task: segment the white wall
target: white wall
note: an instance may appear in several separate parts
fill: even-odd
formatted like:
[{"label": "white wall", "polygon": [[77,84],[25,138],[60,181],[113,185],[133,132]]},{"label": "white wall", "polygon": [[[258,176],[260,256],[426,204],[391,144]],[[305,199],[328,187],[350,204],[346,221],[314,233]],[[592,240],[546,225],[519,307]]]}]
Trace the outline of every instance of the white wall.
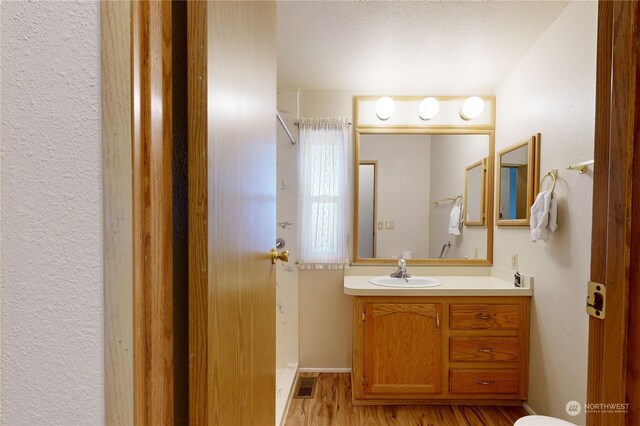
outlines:
[{"label": "white wall", "polygon": [[549,243],[531,242],[529,228],[501,227],[496,228],[494,248],[494,266],[510,270],[511,253],[519,253],[519,271],[536,276],[531,315],[531,334],[529,404],[536,412],[566,419],[578,424],[585,424],[584,412],[578,417],[569,417],[565,410],[566,403],[574,399],[584,404],[586,397],[588,318],[584,310],[586,287],[590,269],[592,172],[583,175],[565,169],[568,164],[593,158],[594,124],[597,4],[593,2],[572,2],[506,76],[496,90],[497,108],[496,150],[501,149],[537,132],[541,132],[541,175],[552,169],[560,170],[556,192],[558,199],[558,228]]},{"label": "white wall", "polygon": [[[299,329],[300,335],[299,346],[300,368],[351,368],[352,298],[343,293],[343,270],[300,270],[299,275]],[[353,97],[356,93],[348,91],[314,90],[301,90],[299,100],[299,117],[346,117],[352,121],[353,111]],[[350,145],[352,142],[352,132],[350,132]]]},{"label": "white wall", "polygon": [[102,202],[101,179],[99,11],[98,2],[4,2],[2,6],[1,31],[2,94],[1,223],[2,359],[2,423],[11,425],[104,424],[102,251]]}]

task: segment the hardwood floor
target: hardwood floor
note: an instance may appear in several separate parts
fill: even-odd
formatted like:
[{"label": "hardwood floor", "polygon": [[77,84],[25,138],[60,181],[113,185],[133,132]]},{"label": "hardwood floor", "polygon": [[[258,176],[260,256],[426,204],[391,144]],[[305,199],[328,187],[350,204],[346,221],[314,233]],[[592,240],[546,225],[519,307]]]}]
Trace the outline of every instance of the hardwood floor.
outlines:
[{"label": "hardwood floor", "polygon": [[350,373],[299,373],[303,377],[319,377],[313,399],[292,399],[286,420],[285,426],[299,426],[334,425],[338,426],[377,425],[426,426],[512,426],[517,419],[528,414],[522,407],[468,406],[427,405],[353,406],[351,402],[351,392]]}]

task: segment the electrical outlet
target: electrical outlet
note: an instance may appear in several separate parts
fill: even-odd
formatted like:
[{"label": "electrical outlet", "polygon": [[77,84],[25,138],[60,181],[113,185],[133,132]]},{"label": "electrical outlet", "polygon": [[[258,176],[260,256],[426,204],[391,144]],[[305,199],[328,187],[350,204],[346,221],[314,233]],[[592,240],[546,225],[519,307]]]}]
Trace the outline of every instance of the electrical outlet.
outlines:
[{"label": "electrical outlet", "polygon": [[512,254],[511,257],[511,268],[515,270],[518,268],[518,254]]},{"label": "electrical outlet", "polygon": [[377,230],[384,230],[384,224],[381,220],[380,222],[377,222]]},{"label": "electrical outlet", "polygon": [[386,221],[385,224],[385,230],[394,230],[394,221]]}]

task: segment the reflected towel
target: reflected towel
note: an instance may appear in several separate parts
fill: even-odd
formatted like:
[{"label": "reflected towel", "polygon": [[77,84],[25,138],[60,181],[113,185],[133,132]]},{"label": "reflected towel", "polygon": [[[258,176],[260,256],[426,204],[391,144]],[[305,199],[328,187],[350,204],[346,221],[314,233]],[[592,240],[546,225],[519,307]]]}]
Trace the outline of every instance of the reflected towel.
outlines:
[{"label": "reflected towel", "polygon": [[557,229],[557,201],[552,191],[543,191],[538,194],[534,203],[531,208],[530,226],[531,228],[531,237],[532,241],[542,240],[547,242],[551,233]]},{"label": "reflected towel", "polygon": [[449,220],[448,229],[448,234],[453,235],[460,235],[460,230],[462,223],[462,206],[454,205],[451,211]]}]

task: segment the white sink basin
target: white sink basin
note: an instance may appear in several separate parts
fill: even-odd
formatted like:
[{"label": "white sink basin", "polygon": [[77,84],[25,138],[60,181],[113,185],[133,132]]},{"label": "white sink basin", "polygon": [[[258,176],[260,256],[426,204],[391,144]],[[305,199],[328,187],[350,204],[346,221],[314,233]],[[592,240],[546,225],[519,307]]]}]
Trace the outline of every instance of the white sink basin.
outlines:
[{"label": "white sink basin", "polygon": [[443,283],[436,279],[428,277],[412,277],[408,278],[408,282],[403,278],[392,278],[388,276],[381,276],[379,277],[373,277],[369,279],[369,283],[380,286],[386,287],[409,288],[422,288],[435,287],[440,285]]}]

